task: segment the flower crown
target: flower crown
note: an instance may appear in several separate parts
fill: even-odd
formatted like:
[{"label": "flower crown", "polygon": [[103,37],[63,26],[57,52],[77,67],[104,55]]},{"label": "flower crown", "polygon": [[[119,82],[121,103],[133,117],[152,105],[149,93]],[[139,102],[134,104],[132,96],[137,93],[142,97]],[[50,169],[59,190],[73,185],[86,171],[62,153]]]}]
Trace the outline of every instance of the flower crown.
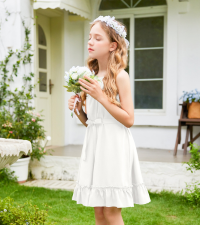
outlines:
[{"label": "flower crown", "polygon": [[127,32],[126,34],[125,27],[126,26],[120,25],[115,21],[114,22],[115,17],[106,16],[102,17],[104,16],[99,16],[99,17],[94,20],[94,21],[89,24],[93,24],[92,23],[99,20],[105,22],[107,26],[109,26],[115,30],[117,34],[118,34],[125,39],[125,41],[128,49],[129,44],[129,42],[126,38]]}]

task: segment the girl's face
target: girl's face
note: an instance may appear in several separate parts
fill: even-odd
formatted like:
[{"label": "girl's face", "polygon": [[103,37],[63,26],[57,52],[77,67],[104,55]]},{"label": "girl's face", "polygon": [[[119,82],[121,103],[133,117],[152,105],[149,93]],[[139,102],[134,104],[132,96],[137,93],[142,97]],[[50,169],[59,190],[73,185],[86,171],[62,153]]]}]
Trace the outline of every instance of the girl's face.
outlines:
[{"label": "girl's face", "polygon": [[88,48],[89,56],[92,58],[96,59],[100,59],[108,56],[110,51],[112,48],[110,40],[109,40],[107,35],[103,29],[101,28],[100,23],[96,23],[91,29],[89,35]]}]

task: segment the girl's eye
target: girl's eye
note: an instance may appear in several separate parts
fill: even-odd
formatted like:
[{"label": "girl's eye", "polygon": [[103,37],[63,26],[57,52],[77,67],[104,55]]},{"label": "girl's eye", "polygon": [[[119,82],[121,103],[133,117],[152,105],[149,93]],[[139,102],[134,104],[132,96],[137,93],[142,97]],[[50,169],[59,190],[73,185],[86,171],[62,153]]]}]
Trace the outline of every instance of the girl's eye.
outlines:
[{"label": "girl's eye", "polygon": [[[98,41],[100,41],[100,39],[95,39]],[[87,39],[90,40],[92,38]]]}]

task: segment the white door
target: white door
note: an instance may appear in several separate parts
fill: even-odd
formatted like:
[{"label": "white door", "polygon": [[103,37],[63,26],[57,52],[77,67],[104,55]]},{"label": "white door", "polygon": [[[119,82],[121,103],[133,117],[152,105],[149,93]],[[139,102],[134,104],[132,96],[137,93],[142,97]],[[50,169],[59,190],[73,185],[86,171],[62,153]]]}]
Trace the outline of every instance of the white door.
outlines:
[{"label": "white door", "polygon": [[[38,82],[39,79],[40,83],[36,86],[36,108],[37,112],[44,110],[41,113],[43,121],[42,124],[44,127],[47,136],[51,136],[51,93],[52,95],[51,86],[52,88],[51,81],[51,69],[50,64],[51,66],[50,60],[51,62],[50,51],[50,18],[38,13],[37,12],[36,29],[36,55],[35,59],[37,71],[36,74],[36,78]],[[47,146],[51,145],[51,141],[48,141]]]}]

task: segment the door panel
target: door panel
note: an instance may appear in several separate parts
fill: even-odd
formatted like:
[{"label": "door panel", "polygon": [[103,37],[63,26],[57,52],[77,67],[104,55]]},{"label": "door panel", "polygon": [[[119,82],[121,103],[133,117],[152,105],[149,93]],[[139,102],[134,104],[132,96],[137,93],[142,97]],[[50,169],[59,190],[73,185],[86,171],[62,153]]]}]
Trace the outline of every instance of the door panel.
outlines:
[{"label": "door panel", "polygon": [[[36,108],[37,112],[38,112],[42,110],[44,111],[40,112],[44,120],[42,123],[46,132],[46,136],[51,136],[51,96],[49,88],[49,82],[51,78],[51,69],[50,64],[51,66],[50,59],[51,61],[50,52],[50,44],[51,46],[50,39],[50,18],[38,13],[36,13],[37,14],[36,27],[36,57],[35,59],[37,71],[36,76],[38,82],[39,79],[40,83],[36,86],[36,91],[37,99]],[[51,145],[51,141],[48,141],[47,145]]]}]

